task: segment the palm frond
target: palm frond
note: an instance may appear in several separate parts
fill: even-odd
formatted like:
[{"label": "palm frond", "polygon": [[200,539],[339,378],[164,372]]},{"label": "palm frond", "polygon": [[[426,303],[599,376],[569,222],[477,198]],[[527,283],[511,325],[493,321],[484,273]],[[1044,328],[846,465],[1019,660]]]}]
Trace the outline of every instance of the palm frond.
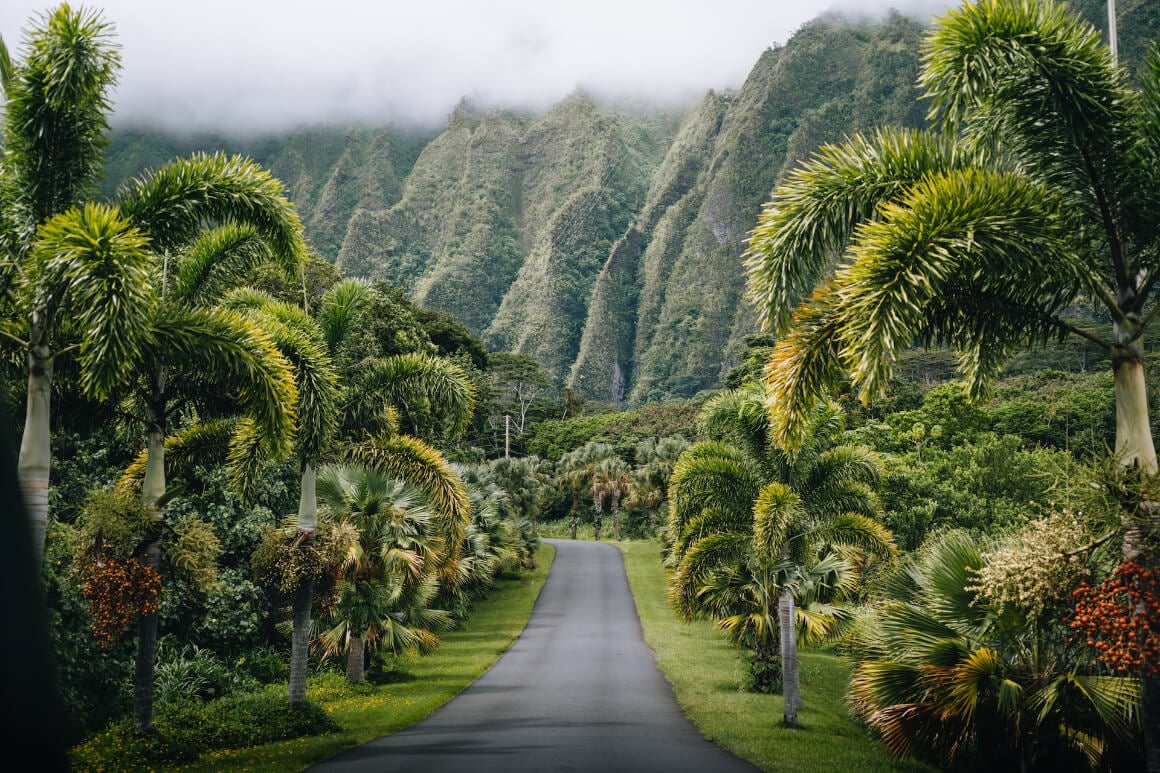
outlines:
[{"label": "palm frond", "polygon": [[845,326],[835,284],[827,281],[816,288],[810,299],[795,312],[793,326],[785,337],[779,341],[764,369],[763,378],[767,391],[767,404],[773,428],[773,440],[779,446],[793,453],[800,449],[808,436],[808,422],[827,392],[838,384],[843,373],[841,332]]},{"label": "palm frond", "polygon": [[441,520],[442,531],[448,541],[448,556],[457,554],[463,542],[466,529],[471,520],[470,500],[461,480],[440,452],[418,439],[407,436],[398,436],[388,439],[347,447],[342,454],[345,459],[367,465],[400,479],[410,481],[429,497]]},{"label": "palm frond", "polygon": [[226,289],[237,286],[253,268],[271,259],[269,247],[257,230],[249,225],[228,223],[199,234],[194,242],[172,258],[176,264],[165,292],[167,300],[180,304],[195,305],[210,305],[218,300]]},{"label": "palm frond", "polygon": [[781,336],[791,328],[791,314],[819,280],[845,252],[859,224],[876,218],[881,205],[900,196],[909,185],[931,174],[962,167],[972,160],[949,140],[930,133],[904,129],[882,129],[870,136],[857,135],[843,144],[822,146],[808,162],[791,172],[766,204],[750,237],[745,259],[749,296],[757,310],[760,324]]},{"label": "palm frond", "polygon": [[452,361],[419,353],[408,353],[376,360],[364,373],[360,387],[367,392],[379,395],[389,403],[399,406],[418,399],[427,400],[438,415],[446,417],[450,423],[449,433],[458,435],[469,424],[475,405],[475,387],[465,372]]},{"label": "palm frond", "polygon": [[692,620],[699,610],[698,594],[708,574],[724,567],[744,562],[751,545],[751,539],[748,534],[731,532],[712,534],[692,544],[684,556],[677,570],[669,580],[668,597],[675,610],[686,620]]},{"label": "palm frond", "polygon": [[930,118],[941,118],[946,130],[972,120],[980,122],[978,135],[1003,139],[1008,147],[1016,150],[1022,163],[1038,166],[1037,173],[1070,191],[1093,185],[1106,191],[1114,190],[1114,160],[1125,148],[1122,132],[1137,101],[1122,72],[1113,67],[1109,51],[1099,32],[1061,3],[1038,0],[1034,2],[971,2],[947,13],[923,40],[923,69],[919,81],[931,101]]},{"label": "palm frond", "polygon": [[754,459],[761,459],[769,445],[769,417],[764,408],[764,393],[758,385],[748,385],[737,389],[715,393],[708,398],[697,415],[697,425],[701,432],[714,438],[726,438],[746,448]]},{"label": "palm frond", "polygon": [[670,515],[678,529],[706,508],[714,508],[737,514],[739,519],[749,516],[761,485],[761,475],[748,455],[736,448],[715,441],[703,441],[692,446],[683,453],[676,463],[669,487]]},{"label": "palm frond", "polygon": [[14,199],[10,203],[21,243],[28,245],[38,224],[80,202],[91,192],[103,169],[111,109],[110,95],[120,71],[120,49],[112,40],[112,25],[104,21],[97,11],[63,5],[41,16],[40,22],[26,33],[24,62],[10,63],[4,86],[6,101],[2,134],[5,145],[5,163],[12,178]]},{"label": "palm frond", "polygon": [[1087,705],[1099,719],[1100,723],[1118,740],[1129,745],[1135,743],[1140,731],[1140,703],[1141,697],[1139,681],[1133,678],[1066,673],[1061,675],[1044,686],[1030,697],[1029,705],[1038,712],[1037,721],[1041,724],[1060,721],[1063,713],[1078,701]]},{"label": "palm frond", "polygon": [[[961,350],[978,339],[975,296],[982,292],[1007,304],[991,311],[992,319],[1004,321],[1008,339],[1026,339],[1046,324],[1044,316],[1028,316],[1025,309],[1040,309],[1046,316],[1068,305],[1082,287],[1083,272],[1065,246],[1065,233],[1053,207],[1045,205],[1052,197],[1045,187],[1017,174],[971,170],[928,178],[913,186],[898,203],[883,206],[883,218],[860,227],[850,261],[836,272],[837,293],[843,306],[842,358],[864,401],[881,395],[888,383],[896,356],[913,343],[952,342]],[[993,379],[997,374],[994,363],[980,362],[978,379]],[[1026,276],[1043,277],[1042,281],[1026,282]]]},{"label": "palm frond", "polygon": [[236,397],[243,414],[252,418],[263,438],[263,449],[270,459],[284,458],[290,452],[298,397],[293,371],[268,334],[252,321],[239,314],[218,309],[177,309],[167,306],[160,308],[154,325],[150,357],[154,362],[165,363],[176,372],[194,375],[203,382],[215,384]]},{"label": "palm frond", "polygon": [[[165,460],[170,473],[179,476],[191,471],[195,465],[226,461],[230,439],[236,428],[236,419],[229,418],[200,422],[174,431],[165,438]],[[126,468],[118,482],[118,487],[139,487],[144,476],[149,452],[143,449]]]},{"label": "palm frond", "polygon": [[298,397],[296,412],[297,422],[296,443],[298,456],[305,462],[316,463],[329,447],[338,430],[338,409],[340,394],[338,375],[322,341],[321,330],[308,314],[286,303],[270,302],[248,313],[272,337],[278,349],[293,367]]},{"label": "palm frond", "polygon": [[824,519],[810,531],[810,537],[826,544],[845,545],[855,546],[877,557],[891,558],[897,554],[897,548],[890,530],[873,519],[859,513],[849,512]]},{"label": "palm frond", "polygon": [[355,327],[363,310],[369,307],[373,291],[372,286],[366,280],[355,278],[348,278],[334,285],[324,295],[318,308],[318,321],[323,330],[328,349],[332,356],[337,356],[340,343],[348,338],[349,334]]},{"label": "palm frond", "polygon": [[294,206],[285,197],[282,183],[252,160],[239,156],[199,153],[185,159],[178,159],[124,183],[114,196],[128,218],[152,237],[155,247],[160,251],[177,249],[191,242],[206,222],[246,224],[254,228],[272,251],[274,261],[296,281],[307,252],[303,236],[303,227]]},{"label": "palm frond", "polygon": [[126,381],[142,342],[148,335],[156,299],[150,279],[152,260],[146,236],[128,223],[115,208],[90,203],[58,215],[43,225],[33,249],[34,260],[44,268],[38,288],[37,306],[48,308],[59,302],[68,314],[69,325],[80,333],[81,386],[88,393],[99,398],[107,398]]},{"label": "palm frond", "polygon": [[779,482],[772,482],[762,488],[753,505],[753,526],[752,535],[754,554],[760,565],[771,565],[777,561],[787,549],[794,527],[801,522],[804,515],[801,505],[801,497],[789,486]]}]

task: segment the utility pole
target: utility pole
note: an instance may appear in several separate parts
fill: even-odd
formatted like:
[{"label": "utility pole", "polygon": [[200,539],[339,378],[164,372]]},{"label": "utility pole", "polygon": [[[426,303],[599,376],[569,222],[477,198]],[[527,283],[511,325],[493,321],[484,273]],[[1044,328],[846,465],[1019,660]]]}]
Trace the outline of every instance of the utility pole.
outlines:
[{"label": "utility pole", "polygon": [[1116,19],[1115,0],[1107,0],[1108,38],[1108,42],[1112,58],[1113,65],[1118,65],[1118,51],[1117,36]]},{"label": "utility pole", "polygon": [[510,415],[505,414],[505,450],[504,457],[509,459],[510,441]]}]

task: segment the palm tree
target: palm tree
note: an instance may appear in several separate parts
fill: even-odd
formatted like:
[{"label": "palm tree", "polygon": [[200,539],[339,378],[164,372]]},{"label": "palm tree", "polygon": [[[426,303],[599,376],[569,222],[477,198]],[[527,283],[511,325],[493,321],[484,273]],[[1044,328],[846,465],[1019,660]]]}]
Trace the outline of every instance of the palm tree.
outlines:
[{"label": "palm tree", "polygon": [[[1153,472],[1157,468],[1144,397],[1142,334],[1155,315],[1146,307],[1160,267],[1154,246],[1160,214],[1157,204],[1160,110],[1160,58],[1152,57],[1153,72],[1139,92],[1114,65],[1095,30],[1048,0],[990,0],[966,5],[942,18],[926,38],[921,81],[946,134],[885,130],[822,149],[774,191],[751,236],[747,264],[750,292],[764,323],[782,336],[766,374],[782,425],[778,435],[788,440],[820,389],[847,370],[864,399],[880,393],[890,375],[892,357],[913,343],[947,342],[955,347],[972,395],[982,396],[1006,359],[1017,347],[1071,334],[1094,342],[1113,355],[1118,413],[1116,450]],[[1091,297],[1111,315],[1111,335],[1078,326],[1064,316],[1071,303]],[[837,261],[832,277],[814,289],[815,281]]]},{"label": "palm tree", "polygon": [[[279,349],[292,363],[299,395],[295,447],[300,469],[300,493],[295,544],[302,544],[312,539],[318,527],[318,506],[316,488],[316,470],[325,454],[332,450],[337,430],[337,406],[339,395],[337,376],[327,349],[321,326],[303,310],[256,291],[246,290],[232,292],[224,304],[229,307],[249,311],[261,327],[271,333]],[[309,635],[313,595],[314,577],[306,576],[293,594],[289,702],[297,703],[305,702]]]},{"label": "palm tree", "polygon": [[1129,678],[1089,675],[1091,667],[1082,649],[1067,645],[1057,630],[1008,605],[1002,606],[981,595],[972,580],[983,566],[983,556],[969,535],[950,531],[930,540],[886,585],[890,597],[858,621],[851,639],[858,659],[851,686],[851,702],[855,713],[870,725],[893,754],[903,757],[919,752],[933,753],[944,766],[966,765],[973,769],[1020,770],[1061,770],[1134,768],[1140,765],[1139,683]]},{"label": "palm tree", "polygon": [[779,602],[783,589],[791,593],[794,600],[794,624],[796,639],[804,643],[815,644],[834,638],[851,613],[840,603],[849,597],[860,578],[852,562],[837,551],[828,548],[805,565],[797,566],[790,562],[754,562],[751,550],[732,567],[715,570],[704,577],[697,592],[697,602],[727,635],[732,645],[750,647],[755,654],[751,665],[752,689],[759,692],[776,692],[782,687],[782,669],[779,656],[780,642]]},{"label": "palm tree", "polygon": [[644,510],[646,514],[646,527],[648,535],[655,535],[656,529],[656,513],[665,500],[665,490],[655,482],[644,468],[636,468],[633,472],[633,481],[623,502],[626,511],[633,512]]},{"label": "palm tree", "polygon": [[642,439],[636,446],[633,479],[625,505],[629,511],[643,509],[647,512],[647,529],[650,536],[656,533],[656,516],[659,509],[667,504],[669,483],[677,460],[690,444],[684,437],[669,437],[653,438]]},{"label": "palm tree", "polygon": [[614,456],[616,452],[610,445],[596,441],[590,441],[583,446],[564,454],[557,465],[556,475],[560,485],[568,488],[572,492],[571,521],[571,538],[576,539],[579,520],[578,501],[579,491],[590,488],[596,465],[602,460]]},{"label": "palm tree", "polygon": [[[34,249],[38,228],[56,216],[85,201],[101,171],[108,130],[109,92],[115,83],[120,64],[119,53],[110,40],[111,28],[96,15],[61,5],[26,33],[26,51],[23,61],[10,61],[5,53],[3,128],[3,153],[0,174],[0,301],[7,307],[2,335],[26,352],[29,372],[25,424],[18,460],[18,473],[31,522],[37,564],[42,554],[47,521],[51,458],[50,441],[51,389],[55,359],[63,352],[79,348],[82,378],[90,392],[104,397],[128,373],[122,355],[125,332],[141,331],[149,312],[146,238],[114,210],[90,206],[76,210],[57,226],[41,249]],[[78,312],[71,328],[75,336],[66,342],[55,312],[66,302]],[[79,227],[101,236],[95,241],[73,240],[64,235]]]},{"label": "palm tree", "polygon": [[507,457],[493,460],[490,465],[497,482],[507,493],[509,503],[517,520],[523,519],[529,521],[532,532],[535,533],[537,517],[542,503],[552,490],[551,480],[546,462],[535,455],[526,457]]},{"label": "palm tree", "polygon": [[595,539],[600,540],[601,527],[602,501],[608,499],[612,518],[614,540],[620,540],[619,517],[620,498],[629,493],[633,484],[633,479],[629,466],[618,457],[610,457],[600,461],[595,467],[592,483],[595,505]]},{"label": "palm tree", "polygon": [[348,652],[347,677],[352,684],[364,681],[364,647],[385,647],[395,654],[413,648],[427,653],[439,643],[436,632],[449,629],[454,621],[447,612],[429,607],[440,589],[436,571],[441,562],[440,553],[449,544],[445,534],[438,533],[438,520],[418,487],[363,466],[325,466],[318,472],[317,489],[319,498],[334,518],[356,526],[359,536],[344,573],[339,602],[331,615],[336,624],[318,637],[327,655],[344,649]]},{"label": "palm tree", "polygon": [[[768,620],[768,602],[777,594],[778,646],[783,677],[783,722],[795,727],[801,702],[797,655],[795,592],[803,588],[811,568],[838,546],[853,546],[877,555],[892,555],[893,543],[888,531],[873,519],[877,507],[869,486],[879,475],[876,458],[865,448],[837,445],[843,426],[841,409],[829,402],[816,409],[801,449],[791,454],[770,441],[770,427],[761,388],[753,384],[710,397],[697,420],[701,430],[728,438],[734,442],[705,441],[692,445],[678,460],[671,484],[669,565],[675,568],[669,587],[670,600],[686,620],[705,612],[720,620],[751,613],[754,603],[767,605],[760,619]],[[769,659],[774,651],[773,628],[767,624],[750,629],[756,659]],[[730,611],[711,590],[724,585],[747,590],[734,596],[739,606]],[[739,574],[740,580],[722,579],[730,572]],[[761,593],[750,592],[755,585],[763,589]]]},{"label": "palm tree", "polygon": [[457,465],[456,469],[465,484],[472,503],[472,521],[469,529],[464,562],[469,562],[474,575],[473,582],[480,588],[489,587],[498,573],[531,566],[535,538],[529,531],[527,521],[519,520],[518,508],[512,504],[510,493],[503,486],[493,463],[489,464]]},{"label": "palm tree", "polygon": [[[1049,0],[988,0],[966,4],[941,18],[925,39],[921,82],[945,134],[885,130],[822,149],[774,191],[751,236],[747,262],[749,290],[763,323],[781,337],[766,372],[779,441],[794,445],[817,397],[847,373],[864,400],[882,393],[897,355],[912,344],[946,343],[958,350],[960,367],[974,397],[985,395],[1009,355],[1019,348],[1074,334],[1108,351],[1113,366],[1117,412],[1115,451],[1124,463],[1155,474],[1157,465],[1148,412],[1142,335],[1160,311],[1151,300],[1160,269],[1156,240],[1160,218],[1160,52],[1154,49],[1138,90],[1116,64],[1092,27]],[[1124,555],[1131,559],[1145,547],[1156,507],[1130,514],[1124,537]],[[1082,301],[1092,301],[1109,314],[1110,331],[1078,324],[1068,309]],[[1146,728],[1160,728],[1160,698],[1145,698]],[[1160,737],[1150,737],[1150,769],[1160,770]],[[1144,694],[1160,696],[1160,684],[1146,678]]]}]

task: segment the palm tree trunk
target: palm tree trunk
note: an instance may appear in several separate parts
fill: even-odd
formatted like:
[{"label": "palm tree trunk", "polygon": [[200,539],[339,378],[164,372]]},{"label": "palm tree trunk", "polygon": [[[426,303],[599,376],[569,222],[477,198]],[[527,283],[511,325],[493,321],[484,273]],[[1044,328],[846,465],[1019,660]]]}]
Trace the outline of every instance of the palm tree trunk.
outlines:
[{"label": "palm tree trunk", "polygon": [[1115,451],[1123,455],[1124,464],[1137,464],[1149,473],[1157,472],[1157,457],[1150,426],[1144,367],[1139,339],[1130,346],[1117,347],[1114,353],[1114,390],[1116,410],[1116,428]]},{"label": "palm tree trunk", "polygon": [[595,501],[594,524],[594,532],[595,540],[598,541],[601,539],[602,523],[602,500],[598,498]]},{"label": "palm tree trunk", "polygon": [[[1151,432],[1143,358],[1143,337],[1116,347],[1113,352],[1114,388],[1116,411],[1116,430],[1115,449],[1125,465],[1137,465],[1150,474],[1157,473],[1157,457]],[[1141,717],[1147,771],[1160,773],[1160,677],[1146,676],[1141,679],[1142,696]],[[1139,560],[1147,547],[1148,533],[1160,524],[1160,502],[1144,502],[1137,513],[1129,514],[1123,539],[1122,556],[1125,561]],[[1120,325],[1114,325],[1117,342],[1128,336]]]},{"label": "palm tree trunk", "polygon": [[290,704],[306,702],[308,659],[308,646],[314,579],[309,577],[304,579],[294,594],[293,607],[291,650],[289,684],[289,700]]},{"label": "palm tree trunk", "polygon": [[573,489],[572,508],[571,535],[571,539],[575,540],[577,537],[578,524],[579,520],[578,507],[578,497],[577,492]]},{"label": "palm tree trunk", "polygon": [[790,727],[798,727],[797,711],[802,706],[796,636],[794,624],[794,600],[791,592],[784,590],[780,593],[778,606],[779,618],[781,661],[783,678],[783,723]]},{"label": "palm tree trunk", "polygon": [[[289,684],[289,703],[305,702],[308,660],[308,647],[314,577],[306,577],[295,592],[293,599],[291,648]],[[312,538],[317,526],[316,470],[312,464],[305,462],[301,478],[299,510],[298,514],[299,546],[306,546]]]},{"label": "palm tree trunk", "polygon": [[346,675],[347,681],[352,684],[362,684],[365,680],[364,653],[364,641],[362,637],[352,634],[350,637],[350,642],[347,662]]},{"label": "palm tree trunk", "polygon": [[18,477],[31,524],[33,554],[38,574],[41,566],[47,527],[51,458],[51,388],[53,372],[53,359],[46,345],[31,346],[29,353],[29,371],[25,423],[18,459]]},{"label": "palm tree trunk", "polygon": [[614,493],[611,503],[612,523],[614,536],[614,540],[619,541],[620,537],[619,526],[619,502],[617,497]]},{"label": "palm tree trunk", "polygon": [[[164,453],[164,431],[155,421],[148,433],[148,455],[145,475],[142,485],[142,498],[153,519],[140,559],[141,565],[160,570],[162,511],[157,505],[165,490]],[[154,613],[140,617],[138,624],[138,637],[134,676],[133,720],[135,728],[141,732],[151,731],[153,716],[153,682],[158,632],[158,615]]]}]

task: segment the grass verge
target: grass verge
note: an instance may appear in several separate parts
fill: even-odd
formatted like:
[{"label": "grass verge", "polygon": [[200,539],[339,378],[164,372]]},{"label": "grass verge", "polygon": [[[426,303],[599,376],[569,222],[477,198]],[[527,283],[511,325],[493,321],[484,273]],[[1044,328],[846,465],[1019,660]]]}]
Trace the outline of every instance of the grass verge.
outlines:
[{"label": "grass verge", "polygon": [[646,640],[655,655],[659,667],[673,687],[678,703],[706,738],[767,771],[794,771],[798,773],[829,773],[836,771],[926,773],[935,769],[910,761],[896,762],[850,715],[844,702],[850,666],[839,657],[823,652],[807,650],[801,653],[801,677],[804,708],[799,711],[800,729],[792,730],[781,726],[782,704],[780,696],[751,693],[740,689],[746,666],[740,654],[710,622],[682,623],[672,611],[665,596],[665,575],[658,542],[651,540],[617,543],[624,556],[629,581]]},{"label": "grass verge", "polygon": [[545,581],[556,550],[542,541],[536,553],[536,568],[516,578],[498,580],[486,598],[475,602],[470,618],[457,629],[441,636],[441,644],[433,654],[415,659],[408,670],[411,680],[383,685],[348,686],[341,675],[331,674],[312,679],[308,684],[307,699],[321,704],[344,730],[334,734],[306,737],[238,750],[207,753],[197,764],[176,768],[191,773],[220,773],[224,771],[261,771],[265,773],[294,773],[358,744],[407,728],[450,700],[486,671],[511,645],[522,632]]}]

